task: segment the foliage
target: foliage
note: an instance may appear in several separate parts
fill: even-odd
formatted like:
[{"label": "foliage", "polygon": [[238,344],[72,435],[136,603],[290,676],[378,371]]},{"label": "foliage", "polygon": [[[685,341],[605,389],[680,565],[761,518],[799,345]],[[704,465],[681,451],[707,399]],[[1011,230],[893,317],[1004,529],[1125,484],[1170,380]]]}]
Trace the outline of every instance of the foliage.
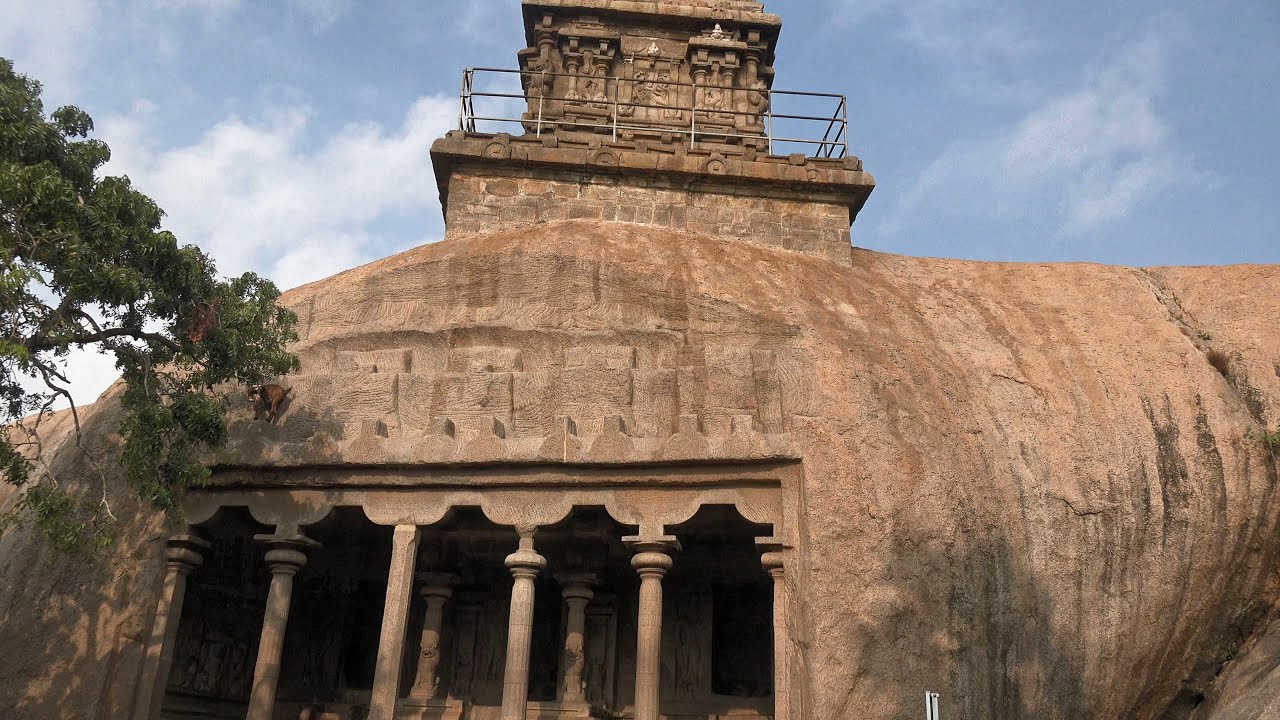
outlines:
[{"label": "foliage", "polygon": [[1240,651],[1239,644],[1233,640],[1223,650],[1220,661],[1224,663],[1229,662],[1238,656]]},{"label": "foliage", "polygon": [[1261,438],[1265,444],[1274,450],[1280,450],[1280,429],[1278,429],[1273,433],[1268,433],[1264,430],[1261,430]]},{"label": "foliage", "polygon": [[[39,83],[16,73],[11,62],[0,57],[0,422],[9,427],[0,437],[0,472],[6,482],[28,486],[17,512],[6,523],[33,522],[45,530],[54,545],[65,550],[94,544],[103,515],[110,516],[104,493],[99,508],[82,508],[59,484],[48,464],[40,459],[40,425],[60,398],[71,403],[64,368],[70,350],[89,346],[113,354],[125,381],[122,464],[127,478],[143,499],[158,508],[174,508],[183,490],[207,478],[199,454],[226,443],[225,403],[212,390],[221,383],[255,383],[297,368],[297,360],[284,349],[295,337],[296,316],[276,304],[280,293],[272,283],[249,272],[236,279],[219,279],[213,261],[193,245],[179,245],[173,234],[160,228],[164,212],[147,196],[134,189],[127,177],[98,177],[98,170],[111,158],[107,144],[89,136],[94,127],[88,113],[66,106],[45,117]],[[71,407],[79,443],[79,413]],[[22,385],[22,378],[33,378],[36,389]]]}]

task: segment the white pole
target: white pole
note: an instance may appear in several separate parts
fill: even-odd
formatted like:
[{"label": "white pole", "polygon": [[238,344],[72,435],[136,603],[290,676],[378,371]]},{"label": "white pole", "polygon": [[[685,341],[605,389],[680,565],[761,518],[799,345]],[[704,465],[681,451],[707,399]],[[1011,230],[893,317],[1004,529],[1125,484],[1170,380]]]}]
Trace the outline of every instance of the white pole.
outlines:
[{"label": "white pole", "polygon": [[940,720],[939,703],[939,693],[926,691],[925,695],[926,705],[926,720]]}]

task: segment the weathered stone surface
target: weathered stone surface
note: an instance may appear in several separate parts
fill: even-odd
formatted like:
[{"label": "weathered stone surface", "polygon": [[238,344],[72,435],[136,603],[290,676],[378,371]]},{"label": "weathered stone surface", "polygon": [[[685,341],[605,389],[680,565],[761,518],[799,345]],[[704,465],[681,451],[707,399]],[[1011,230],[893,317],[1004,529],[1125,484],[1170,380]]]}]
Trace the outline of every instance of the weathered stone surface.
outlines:
[{"label": "weathered stone surface", "polygon": [[[118,448],[119,409],[116,388],[111,389],[100,403],[79,409],[85,449],[100,459],[105,477],[73,450],[71,413],[62,411],[42,423],[47,447],[56,447],[49,470],[73,493],[91,503],[104,499],[124,522],[106,567],[68,558],[49,549],[42,536],[26,528],[8,528],[0,538],[0,648],[0,705],[7,716],[40,720],[62,718],[93,720],[130,717],[163,575],[164,541],[172,532],[159,514],[141,507],[133,491],[124,482],[112,455]],[[12,509],[21,492],[6,483],[0,483],[0,513]]]},{"label": "weathered stone surface", "polygon": [[483,153],[493,136],[472,136],[457,131],[436,142],[432,150],[449,237],[579,219],[634,223],[710,234],[729,239],[764,243],[826,258],[840,264],[850,264],[849,230],[874,187],[874,179],[859,167],[851,171],[848,159],[803,158],[797,166],[785,158],[761,155],[731,162],[726,173],[711,175],[705,171],[709,150],[687,151],[682,148],[638,149],[634,143],[614,143],[618,163],[608,169],[587,168],[586,146],[576,150],[564,144],[548,149],[531,137],[507,139],[509,153],[495,163]]},{"label": "weathered stone surface", "polygon": [[[946,716],[982,718],[1187,717],[1232,643],[1274,604],[1280,509],[1276,463],[1249,428],[1280,425],[1280,341],[1272,329],[1280,311],[1280,267],[1250,267],[1141,270],[1080,264],[1021,265],[918,259],[856,251],[852,268],[776,248],[651,227],[579,221],[473,236],[458,235],[292,291],[285,298],[304,318],[298,351],[307,377],[341,376],[347,385],[309,380],[276,426],[237,420],[238,442],[285,462],[298,444],[284,429],[292,418],[338,418],[338,453],[365,427],[365,462],[377,464],[380,446],[396,464],[453,463],[481,441],[503,456],[569,460],[632,441],[631,462],[653,469],[664,453],[769,452],[781,424],[803,469],[802,562],[793,569],[797,621],[791,629],[804,653],[804,673],[790,679],[811,718],[898,718],[916,713],[922,688],[941,691]],[[0,697],[15,698],[20,717],[113,718],[110,684],[131,676],[130,627],[150,624],[164,536],[156,519],[124,501],[129,491],[110,485],[114,511],[129,519],[113,570],[99,580],[61,565],[46,568],[40,543],[20,529],[0,539],[0,646],[34,649],[0,657]],[[354,365],[344,353],[377,353],[381,342],[413,359],[396,373],[572,374],[614,390],[610,372],[628,372],[633,394],[641,372],[668,372],[672,379],[645,387],[675,388],[674,410],[631,402],[606,437],[604,413],[567,421],[553,397],[531,421],[512,403],[513,423],[452,433],[441,412],[420,412],[411,426],[389,392],[383,362]],[[454,368],[458,347],[518,350],[521,361]],[[95,444],[111,443],[113,400],[110,396],[83,417]],[[65,446],[56,461],[95,494],[97,476]],[[1206,345],[1229,352],[1236,374],[1229,382],[1203,359]],[[1223,720],[1266,715],[1230,714],[1258,671],[1224,693]],[[579,363],[568,349],[601,347]],[[634,369],[615,361],[634,347]]]},{"label": "weathered stone surface", "polygon": [[[1206,701],[1191,716],[1196,720],[1269,720],[1280,716],[1280,622],[1273,621],[1264,632],[1249,641],[1234,641],[1222,648],[1221,661],[1212,663],[1213,668],[1225,670],[1214,680]],[[1246,646],[1240,649],[1241,642]]]}]

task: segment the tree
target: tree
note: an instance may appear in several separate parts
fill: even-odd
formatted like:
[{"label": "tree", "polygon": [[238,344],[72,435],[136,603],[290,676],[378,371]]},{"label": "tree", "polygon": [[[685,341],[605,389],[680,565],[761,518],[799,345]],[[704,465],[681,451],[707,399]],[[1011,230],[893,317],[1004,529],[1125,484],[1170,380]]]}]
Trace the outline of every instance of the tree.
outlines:
[{"label": "tree", "polygon": [[[219,279],[213,261],[195,246],[179,245],[174,235],[161,227],[163,212],[149,197],[134,189],[127,177],[98,177],[98,171],[111,158],[107,144],[90,136],[94,126],[89,115],[74,106],[62,107],[45,118],[40,83],[15,73],[12,62],[0,57],[0,425],[0,473],[7,482],[27,486],[17,512],[8,522],[37,522],[59,548],[78,551],[101,541],[109,531],[111,511],[107,503],[81,503],[65,491],[39,458],[40,426],[60,399],[70,403],[79,439],[79,418],[68,387],[64,364],[71,349],[91,347],[113,354],[124,381],[121,463],[129,483],[155,508],[174,509],[184,489],[201,483],[209,475],[199,456],[226,442],[225,399],[213,391],[222,383],[254,383],[298,368],[286,345],[295,340],[296,315],[276,305],[280,294],[272,282],[249,273],[233,279]],[[38,390],[23,389],[22,377],[35,378]]]}]

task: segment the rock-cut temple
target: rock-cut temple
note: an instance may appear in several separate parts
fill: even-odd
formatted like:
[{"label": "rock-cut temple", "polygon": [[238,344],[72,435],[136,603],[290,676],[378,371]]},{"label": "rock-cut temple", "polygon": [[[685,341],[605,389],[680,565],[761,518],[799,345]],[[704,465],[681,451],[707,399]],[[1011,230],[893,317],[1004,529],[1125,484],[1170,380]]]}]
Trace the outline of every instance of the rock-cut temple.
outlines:
[{"label": "rock-cut temple", "polygon": [[[327,718],[513,720],[520,718],[786,718],[798,716],[790,603],[802,500],[783,378],[804,362],[786,343],[711,343],[698,364],[680,358],[696,350],[671,331],[616,338],[605,332],[534,331],[536,298],[525,298],[530,318],[498,335],[447,321],[447,332],[423,333],[401,326],[405,344],[364,350],[307,338],[301,375],[285,379],[296,399],[275,428],[251,425],[216,467],[210,487],[191,493],[186,513],[193,529],[169,541],[168,571],[137,697],[136,717]],[[619,222],[767,243],[848,267],[850,225],[874,185],[848,147],[844,98],[774,89],[774,50],[782,22],[754,1],[523,0],[527,48],[518,52],[519,69],[468,69],[460,102],[460,126],[431,149],[450,238],[571,220]]]},{"label": "rock-cut temple", "polygon": [[[145,509],[113,463],[91,464],[76,446],[107,454],[119,445],[119,386],[80,413],[81,435],[60,414],[46,423],[49,467],[95,503],[105,493],[121,522],[108,573],[97,576],[50,554],[40,535],[17,527],[0,537],[0,716],[41,720],[587,720],[893,720],[924,716],[926,692],[947,719],[1252,720],[1274,716],[1280,683],[1280,446],[1264,440],[1280,428],[1280,267],[1137,268],[913,258],[852,248],[850,230],[875,184],[849,146],[849,105],[841,95],[787,91],[774,62],[782,20],[749,0],[510,0],[523,11],[524,45],[510,68],[462,68],[457,127],[431,147],[447,237],[286,292],[281,301],[298,314],[297,373],[274,380],[291,390],[275,421],[255,420],[243,388],[228,388],[230,442],[208,458],[209,482],[188,492],[180,518]],[[0,511],[16,500],[0,486]]]}]

